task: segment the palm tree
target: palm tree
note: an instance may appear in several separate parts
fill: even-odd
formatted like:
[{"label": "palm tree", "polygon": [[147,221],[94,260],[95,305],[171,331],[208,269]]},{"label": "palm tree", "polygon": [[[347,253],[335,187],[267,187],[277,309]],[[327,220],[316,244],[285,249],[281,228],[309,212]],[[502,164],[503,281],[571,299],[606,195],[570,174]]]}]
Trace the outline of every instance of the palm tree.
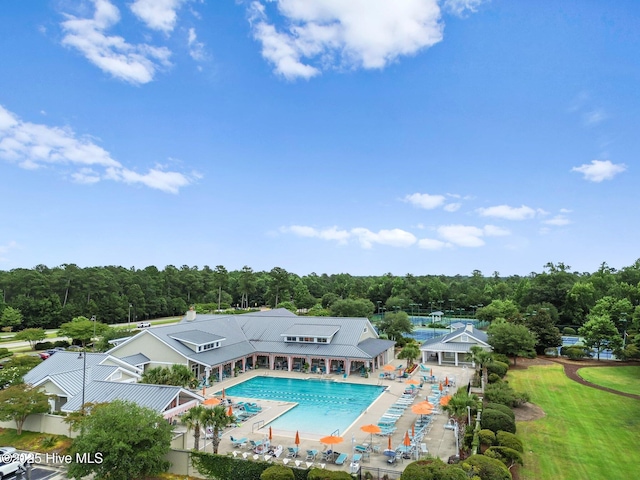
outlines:
[{"label": "palm tree", "polygon": [[183,424],[187,427],[187,431],[194,430],[194,449],[199,451],[199,442],[200,438],[201,430],[203,426],[206,413],[208,409],[202,405],[198,405],[190,409],[182,416],[181,420]]},{"label": "palm tree", "polygon": [[204,408],[205,411],[202,415],[202,424],[206,431],[210,426],[213,432],[212,445],[214,454],[217,454],[220,440],[219,435],[220,431],[227,427],[229,425],[235,422],[235,417],[227,415],[227,410],[223,405],[219,405],[212,408]]},{"label": "palm tree", "polygon": [[474,394],[468,394],[466,390],[458,390],[451,398],[448,404],[442,408],[449,413],[449,417],[457,423],[458,427],[458,435],[457,442],[458,446],[461,445],[464,437],[464,426],[468,420],[469,410],[476,410],[479,400],[478,396]]},{"label": "palm tree", "polygon": [[408,363],[407,367],[410,367],[414,362],[414,360],[420,357],[420,350],[418,346],[412,343],[405,346],[398,355],[398,359],[407,359]]},{"label": "palm tree", "polygon": [[475,345],[470,348],[471,358],[474,363],[475,363],[480,374],[482,391],[484,391],[484,387],[487,382],[487,372],[486,365],[491,362],[492,356],[490,352],[477,345]]}]

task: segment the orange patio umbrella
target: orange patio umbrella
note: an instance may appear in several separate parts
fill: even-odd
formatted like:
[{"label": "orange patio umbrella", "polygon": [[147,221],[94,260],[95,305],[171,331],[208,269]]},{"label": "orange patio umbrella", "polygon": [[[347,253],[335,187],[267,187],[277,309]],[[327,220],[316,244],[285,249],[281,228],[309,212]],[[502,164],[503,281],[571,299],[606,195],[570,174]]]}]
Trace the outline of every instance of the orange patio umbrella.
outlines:
[{"label": "orange patio umbrella", "polygon": [[407,447],[411,445],[411,440],[408,431],[405,432],[404,440],[403,442],[406,447],[407,445]]},{"label": "orange patio umbrella", "polygon": [[420,384],[420,381],[416,379],[409,379],[405,381],[405,383],[414,385],[419,384]]},{"label": "orange patio umbrella", "polygon": [[392,450],[392,438],[389,434],[388,439],[388,450]]},{"label": "orange patio umbrella", "polygon": [[232,406],[229,406],[227,413],[227,415],[231,417],[232,415],[233,417],[233,411]]},{"label": "orange patio umbrella", "polygon": [[203,403],[203,405],[210,406],[215,406],[220,404],[221,403],[220,399],[212,397],[211,398],[207,398]]},{"label": "orange patio umbrella", "polygon": [[451,399],[451,395],[446,395],[440,399],[440,404],[441,406],[445,406],[448,405],[448,404]]},{"label": "orange patio umbrella", "polygon": [[443,385],[441,381],[439,384],[439,391],[442,392],[443,390]]},{"label": "orange patio umbrella", "polygon": [[297,447],[300,443],[299,433],[297,430],[296,432],[294,443],[296,444]]},{"label": "orange patio umbrella", "polygon": [[221,394],[222,399],[224,399],[226,395],[225,394],[225,390],[223,387]]},{"label": "orange patio umbrella", "polygon": [[269,427],[269,432],[268,437],[271,442],[272,439],[272,427]]},{"label": "orange patio umbrella", "polygon": [[395,371],[395,369],[397,368],[390,364],[388,364],[383,367],[383,370],[388,371]]},{"label": "orange patio umbrella", "polygon": [[362,426],[360,429],[365,432],[367,433],[371,433],[371,443],[373,443],[373,434],[375,433],[379,433],[381,432],[381,428],[377,425],[373,424],[369,424],[369,425]]},{"label": "orange patio umbrella", "polygon": [[343,437],[330,435],[331,436],[326,436],[321,438],[319,441],[324,444],[329,444],[329,445],[341,443],[344,441]]},{"label": "orange patio umbrella", "polygon": [[412,412],[419,415],[428,415],[432,413],[433,413],[433,405],[428,402],[422,402],[420,403],[412,406],[411,409]]}]

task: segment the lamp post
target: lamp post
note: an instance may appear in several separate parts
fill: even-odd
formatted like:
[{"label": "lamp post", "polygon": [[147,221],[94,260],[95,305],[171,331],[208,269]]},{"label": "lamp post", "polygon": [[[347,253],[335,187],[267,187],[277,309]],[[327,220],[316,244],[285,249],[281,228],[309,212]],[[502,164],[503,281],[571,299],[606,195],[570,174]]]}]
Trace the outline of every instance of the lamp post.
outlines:
[{"label": "lamp post", "polygon": [[84,351],[79,353],[78,358],[82,358],[83,360],[83,368],[82,391],[82,396],[81,411],[83,417],[85,413],[84,410],[85,401],[86,381],[86,358],[87,354],[86,349]]},{"label": "lamp post", "polygon": [[449,298],[450,305],[450,309],[449,310],[450,314],[449,319],[449,328],[451,325],[451,315],[453,315],[453,305],[454,299]]},{"label": "lamp post", "polygon": [[132,305],[133,304],[129,303],[128,314],[128,324],[129,330],[131,327],[131,311]]},{"label": "lamp post", "polygon": [[380,320],[381,308],[381,303],[382,303],[379,299],[377,302],[376,300],[377,308],[378,320]]},{"label": "lamp post", "polygon": [[93,331],[92,344],[92,348],[95,352],[95,346],[96,328],[96,321],[97,323],[96,317],[94,314],[91,318],[91,320],[93,323]]}]

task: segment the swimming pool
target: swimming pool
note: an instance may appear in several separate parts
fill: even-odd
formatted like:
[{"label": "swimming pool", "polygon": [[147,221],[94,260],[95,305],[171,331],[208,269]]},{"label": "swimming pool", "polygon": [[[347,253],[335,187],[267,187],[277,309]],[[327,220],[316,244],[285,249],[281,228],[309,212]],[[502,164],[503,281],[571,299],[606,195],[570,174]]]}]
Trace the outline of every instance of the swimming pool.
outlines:
[{"label": "swimming pool", "polygon": [[257,376],[237,385],[224,389],[229,397],[242,397],[290,402],[294,402],[299,405],[268,424],[277,430],[296,431],[324,436],[337,431],[344,432],[369,405],[374,402],[386,388],[382,386],[375,386],[316,379],[299,379]]}]

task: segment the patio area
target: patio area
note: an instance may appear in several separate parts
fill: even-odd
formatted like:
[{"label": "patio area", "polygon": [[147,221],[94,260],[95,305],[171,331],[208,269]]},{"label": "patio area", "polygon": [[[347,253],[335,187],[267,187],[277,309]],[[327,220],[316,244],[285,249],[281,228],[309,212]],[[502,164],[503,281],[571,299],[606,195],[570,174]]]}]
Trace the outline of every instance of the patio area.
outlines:
[{"label": "patio area", "polygon": [[[446,462],[450,456],[456,454],[454,432],[445,428],[448,418],[435,399],[440,395],[453,394],[459,386],[465,386],[472,372],[465,367],[443,366],[429,366],[430,372],[417,368],[407,379],[392,375],[365,378],[357,375],[348,376],[329,374],[321,377],[339,382],[363,383],[386,386],[386,391],[343,432],[327,432],[323,435],[269,428],[270,422],[296,406],[292,403],[257,399],[233,398],[233,402],[256,402],[262,409],[250,418],[224,431],[219,447],[218,454],[228,454],[251,461],[267,461],[305,469],[316,467],[348,471],[384,469],[401,472],[406,464],[424,455],[430,454]],[[219,395],[222,388],[228,388],[253,376],[264,375],[292,378],[319,378],[317,374],[259,370],[244,373],[237,377],[228,379],[206,390],[205,396]],[[416,422],[425,417],[411,411],[411,406],[429,399],[436,407],[428,426]],[[183,449],[193,449],[193,431],[183,435]],[[211,440],[201,436],[200,449],[212,453]],[[360,429],[367,425],[381,425],[382,432],[376,434]],[[322,443],[331,435],[341,437],[332,443]],[[400,361],[391,362],[394,368],[405,365]],[[178,423],[176,432],[185,432],[185,427]],[[416,440],[412,440],[411,435],[417,431]],[[242,442],[232,442],[231,437],[235,440],[246,440]],[[414,395],[404,394],[413,391],[418,392]],[[444,386],[445,378],[451,386]],[[385,431],[386,425],[393,425]]]}]

